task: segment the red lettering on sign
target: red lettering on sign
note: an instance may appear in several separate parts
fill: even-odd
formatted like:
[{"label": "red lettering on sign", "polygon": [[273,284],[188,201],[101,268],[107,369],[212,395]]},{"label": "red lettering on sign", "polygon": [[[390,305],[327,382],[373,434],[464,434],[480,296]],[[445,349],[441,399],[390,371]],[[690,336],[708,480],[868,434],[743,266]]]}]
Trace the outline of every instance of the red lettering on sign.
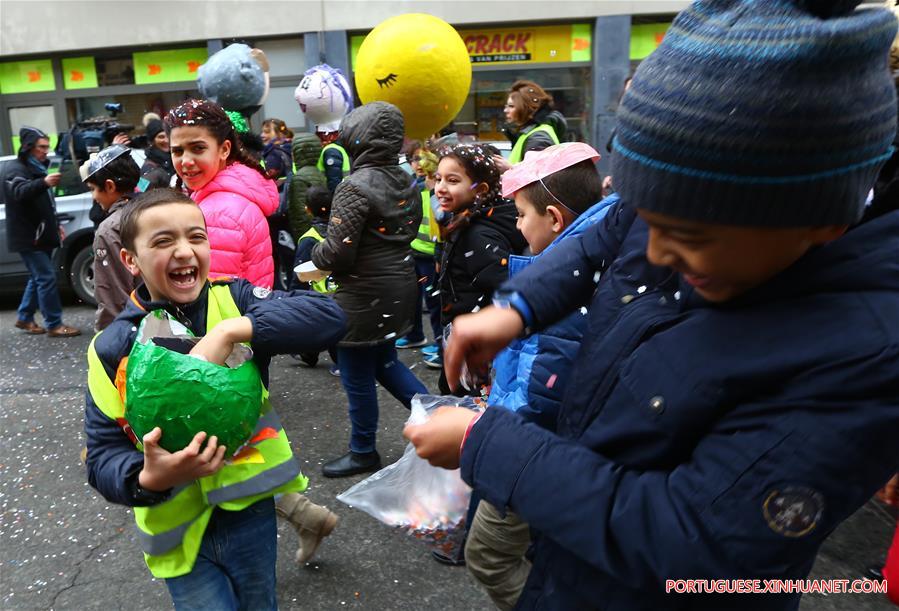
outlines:
[{"label": "red lettering on sign", "polygon": [[160,74],[162,69],[161,66],[153,64],[149,64],[151,65],[148,65],[148,74],[151,75],[156,75]]},{"label": "red lettering on sign", "polygon": [[529,42],[531,35],[530,33],[518,33],[516,43],[515,50],[521,52],[528,52],[527,43]]},{"label": "red lettering on sign", "polygon": [[40,71],[29,71],[27,74],[28,81],[31,82],[39,82],[41,79],[41,75]]},{"label": "red lettering on sign", "polygon": [[466,45],[467,51],[470,54],[474,53],[474,49],[475,39],[473,36],[469,35],[464,38],[464,44]]},{"label": "red lettering on sign", "polygon": [[78,81],[82,81],[84,80],[84,76],[83,72],[75,70],[71,70],[70,80],[74,82]]},{"label": "red lettering on sign", "polygon": [[487,36],[483,35],[479,35],[476,40],[475,50],[475,54],[484,54],[488,53],[487,46],[488,40]]},{"label": "red lettering on sign", "polygon": [[507,53],[512,52],[514,48],[516,38],[515,34],[510,33],[506,35],[503,41],[503,45],[502,50]]},{"label": "red lettering on sign", "polygon": [[499,53],[502,49],[502,42],[500,34],[495,34],[491,40],[489,51],[491,53]]},{"label": "red lettering on sign", "polygon": [[187,62],[188,72],[192,73],[197,72],[198,69],[201,64],[199,62],[191,60]]}]

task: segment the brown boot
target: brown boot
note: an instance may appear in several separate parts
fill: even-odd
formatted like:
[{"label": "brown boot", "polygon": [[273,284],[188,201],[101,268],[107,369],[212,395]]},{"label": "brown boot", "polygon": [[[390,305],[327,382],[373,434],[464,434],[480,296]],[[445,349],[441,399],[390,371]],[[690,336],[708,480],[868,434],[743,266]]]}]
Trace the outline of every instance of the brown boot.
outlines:
[{"label": "brown boot", "polygon": [[299,539],[299,546],[295,558],[297,563],[304,564],[311,559],[323,539],[333,531],[338,522],[338,516],[324,507],[310,502],[305,496],[298,493],[289,493],[281,496],[276,502],[276,512],[279,517],[289,522],[297,532]]}]

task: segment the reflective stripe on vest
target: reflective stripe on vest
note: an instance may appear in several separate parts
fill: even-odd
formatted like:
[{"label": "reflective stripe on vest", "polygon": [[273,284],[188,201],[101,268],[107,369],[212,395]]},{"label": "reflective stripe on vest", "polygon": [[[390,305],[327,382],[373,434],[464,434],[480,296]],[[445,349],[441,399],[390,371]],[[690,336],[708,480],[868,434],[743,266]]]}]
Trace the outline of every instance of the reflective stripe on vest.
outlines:
[{"label": "reflective stripe on vest", "polygon": [[432,226],[431,221],[432,213],[430,205],[430,191],[426,189],[421,192],[422,206],[422,219],[419,226],[417,236],[410,245],[413,250],[428,255],[433,256],[435,252],[435,242],[438,238],[432,232]]},{"label": "reflective stripe on vest", "polygon": [[525,134],[521,135],[516,141],[508,160],[510,164],[515,164],[520,163],[523,159],[525,151],[525,144],[527,139],[532,135],[538,132],[544,132],[549,135],[554,144],[559,144],[559,140],[553,128],[548,124],[540,124]]},{"label": "reflective stripe on vest", "polygon": [[[140,545],[151,573],[158,578],[176,577],[190,572],[196,559],[204,532],[215,507],[235,511],[241,510],[260,500],[277,494],[304,490],[309,482],[301,473],[279,419],[269,403],[268,392],[264,389],[260,418],[249,441],[240,451],[229,459],[224,467],[215,474],[194,481],[173,490],[169,499],[152,507],[133,507]],[[124,401],[109,377],[95,350],[96,336],[88,349],[88,386],[94,402],[104,415],[128,429],[124,417]],[[222,320],[242,316],[227,285],[210,286],[207,304],[207,332]]]},{"label": "reflective stripe on vest", "polygon": [[320,155],[316,166],[319,171],[323,173],[325,172],[324,154],[328,149],[336,149],[341,153],[342,159],[342,165],[341,169],[344,176],[348,175],[351,169],[349,155],[343,147],[335,143],[331,143],[325,146],[324,146]]},{"label": "reflective stripe on vest", "polygon": [[[338,286],[334,281],[331,276],[311,282],[310,284],[314,291],[323,294],[332,294],[337,291]],[[320,243],[324,241],[323,236],[312,226],[305,233],[301,235],[299,241],[306,238],[311,238]]]}]

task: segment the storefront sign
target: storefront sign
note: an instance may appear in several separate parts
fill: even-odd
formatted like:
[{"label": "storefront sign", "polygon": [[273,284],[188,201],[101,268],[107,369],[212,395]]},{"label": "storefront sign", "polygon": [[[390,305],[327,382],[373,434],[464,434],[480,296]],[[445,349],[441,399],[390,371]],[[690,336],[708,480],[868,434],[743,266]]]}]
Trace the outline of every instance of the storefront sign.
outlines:
[{"label": "storefront sign", "polygon": [[92,56],[69,58],[62,59],[62,69],[65,89],[70,90],[77,89],[94,88],[98,87],[98,83],[95,62]]},{"label": "storefront sign", "polygon": [[133,53],[133,59],[135,78],[135,84],[153,84],[196,80],[198,68],[208,59],[207,49],[203,47],[196,48]]},{"label": "storefront sign", "polygon": [[0,93],[5,94],[50,91],[56,89],[51,60],[45,60],[34,60],[0,63]]},{"label": "storefront sign", "polygon": [[487,30],[463,30],[459,31],[468,50],[472,64],[543,63],[589,61],[592,35],[589,25],[585,24],[549,26]]},{"label": "storefront sign", "polygon": [[653,52],[661,43],[664,36],[671,24],[669,23],[655,23],[653,24],[647,24],[635,25],[631,27],[630,50],[630,60],[642,60]]},{"label": "storefront sign", "polygon": [[[592,40],[592,28],[590,24],[569,24],[565,25],[539,26],[482,30],[458,30],[466,46],[472,63],[480,65],[486,64],[493,65],[571,62],[589,62],[591,58]],[[355,70],[355,59],[365,35],[351,37],[351,64]]]}]

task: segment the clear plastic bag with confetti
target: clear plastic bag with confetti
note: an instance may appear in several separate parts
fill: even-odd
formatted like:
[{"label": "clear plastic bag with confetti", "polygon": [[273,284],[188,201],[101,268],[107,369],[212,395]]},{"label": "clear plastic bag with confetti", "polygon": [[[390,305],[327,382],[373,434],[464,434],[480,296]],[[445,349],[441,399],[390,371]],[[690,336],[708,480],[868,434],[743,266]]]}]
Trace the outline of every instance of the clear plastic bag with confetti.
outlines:
[{"label": "clear plastic bag with confetti", "polygon": [[[445,556],[454,560],[461,560],[466,530],[466,516],[472,490],[462,481],[459,470],[447,470],[433,466],[417,455],[411,442],[400,459],[337,496],[338,500],[365,512],[389,526],[399,529],[420,540]],[[470,397],[447,397],[424,395],[416,395],[412,401],[412,412],[408,422],[417,424],[427,420],[431,412],[442,406],[452,405],[478,410],[483,408],[483,403]]]}]

